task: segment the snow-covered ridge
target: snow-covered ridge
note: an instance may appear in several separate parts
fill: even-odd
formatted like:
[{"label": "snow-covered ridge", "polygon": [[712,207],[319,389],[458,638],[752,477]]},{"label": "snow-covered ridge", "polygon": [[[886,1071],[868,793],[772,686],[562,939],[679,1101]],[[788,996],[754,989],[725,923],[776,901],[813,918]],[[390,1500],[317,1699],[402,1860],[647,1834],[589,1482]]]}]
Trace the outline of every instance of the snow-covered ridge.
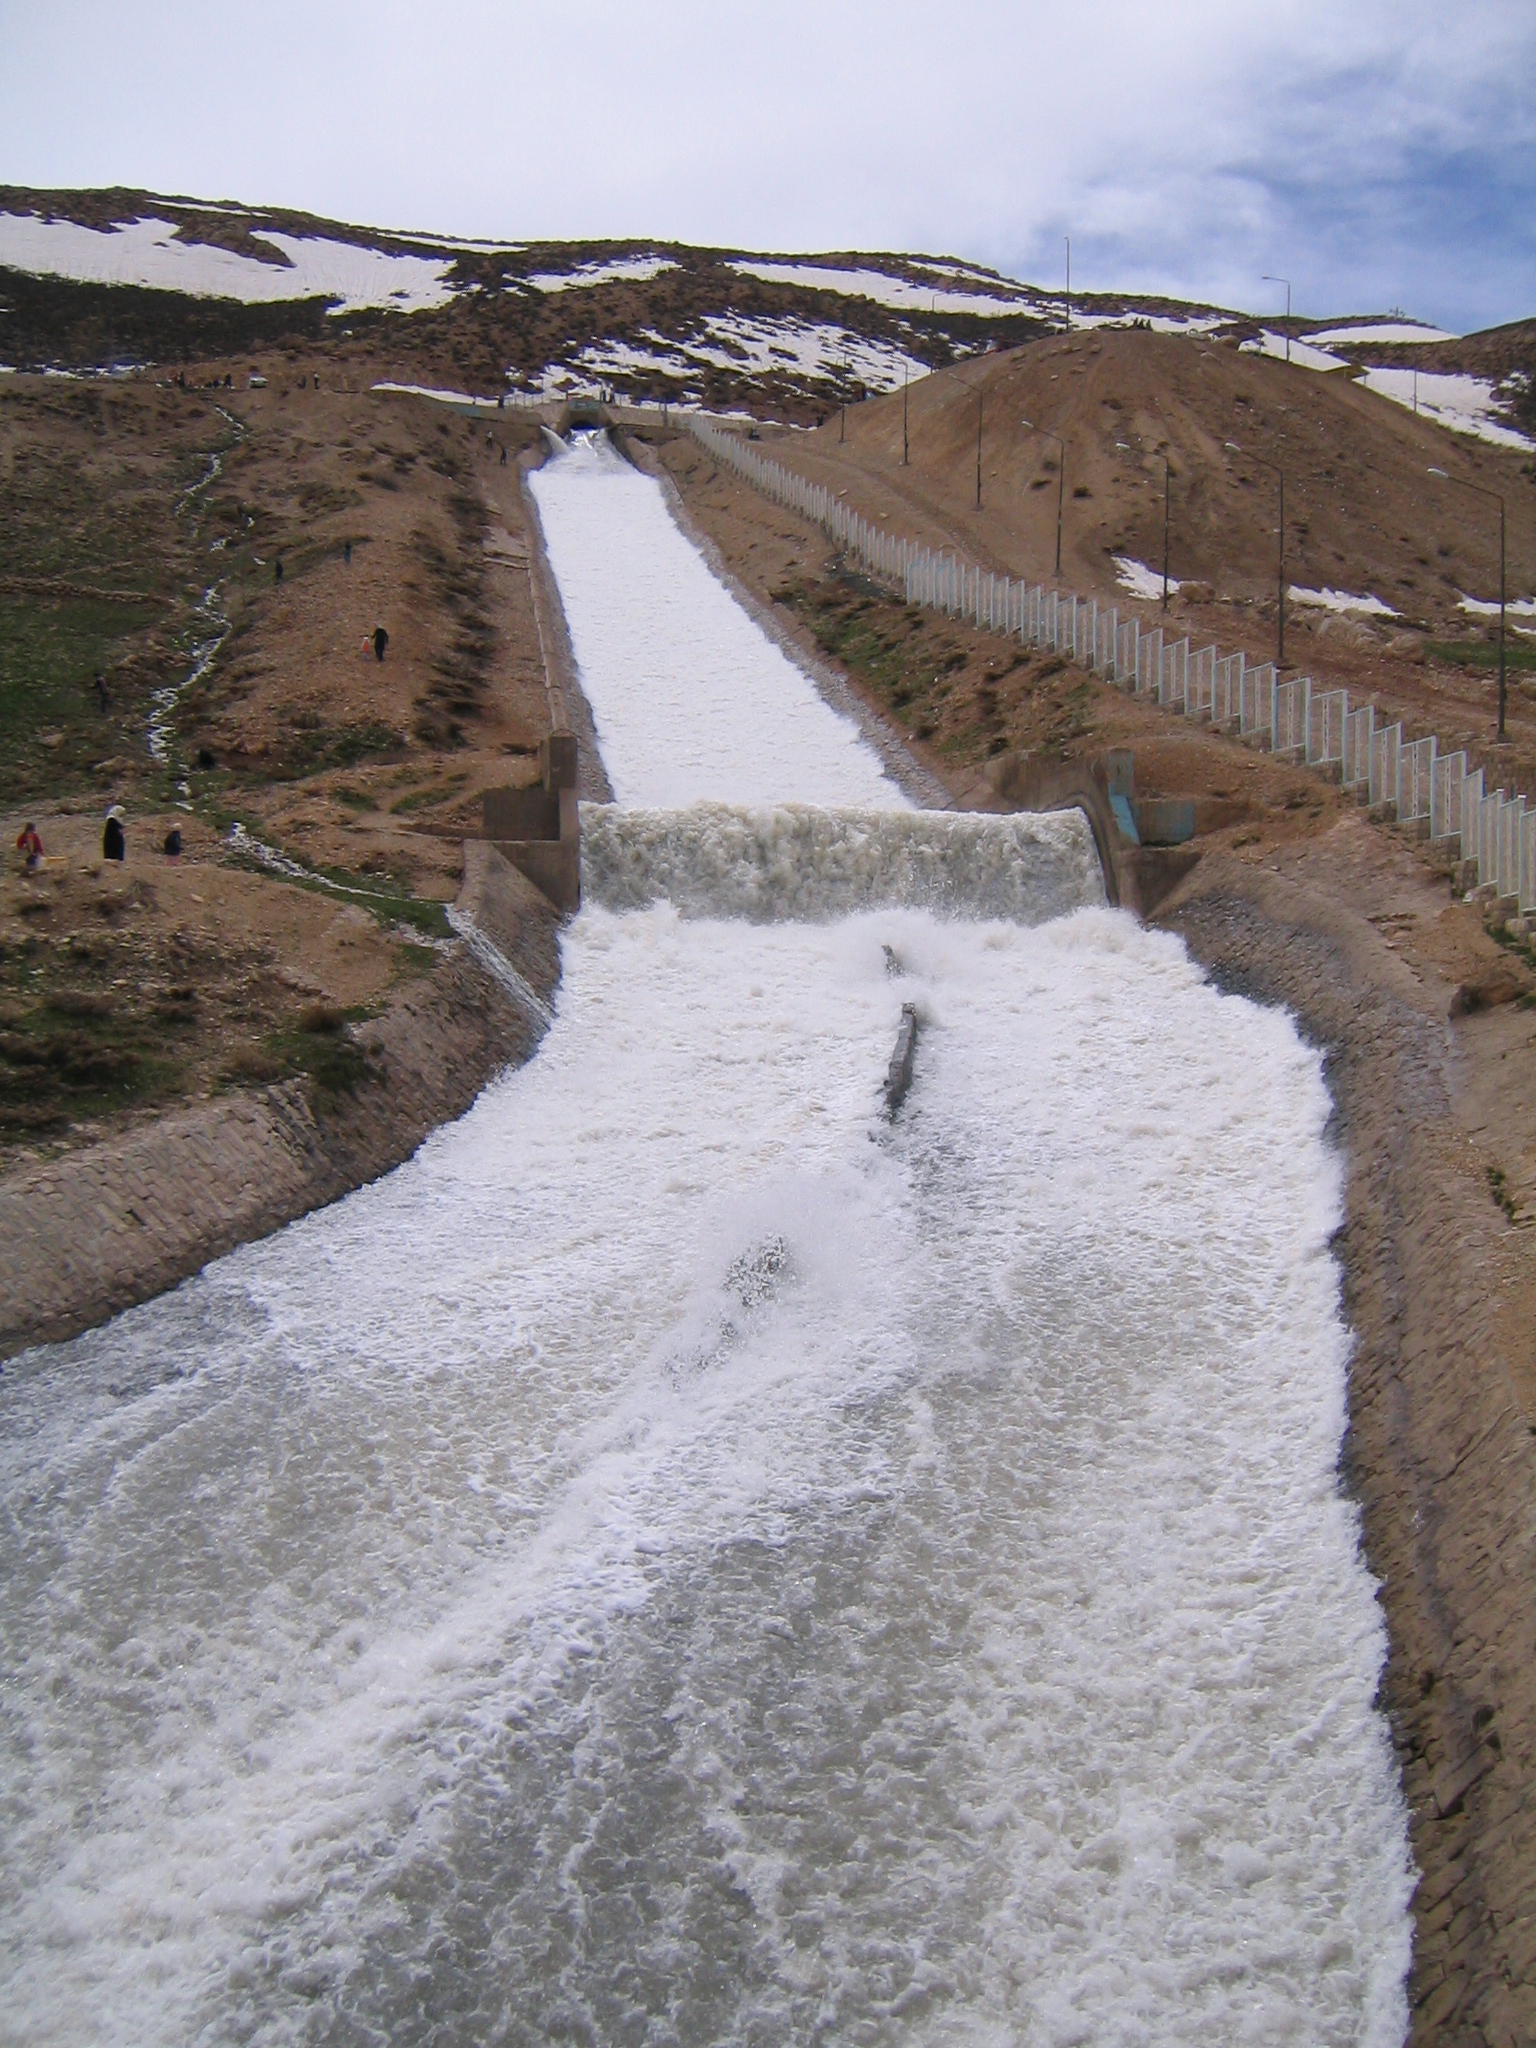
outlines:
[{"label": "snow-covered ridge", "polygon": [[455,293],[447,281],[452,260],[390,252],[319,237],[295,237],[269,230],[252,230],[253,238],[271,245],[285,260],[278,265],[228,250],[181,239],[175,223],[152,217],[103,230],[56,218],[0,213],[0,266],[83,283],[136,286],[254,304],[322,297],[335,301],[330,310],[338,314],[378,307],[407,312],[430,309],[448,303]]},{"label": "snow-covered ridge", "polygon": [[[1141,326],[1154,333],[1177,335],[1209,335],[1229,325],[1232,316],[1216,313],[1165,314],[1139,312],[1133,309],[1110,313],[1085,311],[1073,306],[1071,320],[1073,330],[1093,330]],[[1062,318],[1063,307],[1057,302],[1042,303],[1041,312],[1053,318]]]},{"label": "snow-covered ridge", "polygon": [[1284,334],[1265,329],[1256,338],[1240,343],[1240,352],[1256,353],[1304,367],[1326,372],[1347,367],[1343,359],[1298,337],[1287,338]]},{"label": "snow-covered ridge", "polygon": [[1312,332],[1306,337],[1309,341],[1322,346],[1370,343],[1397,345],[1453,341],[1459,337],[1421,323],[1366,322],[1340,326]]},{"label": "snow-covered ridge", "polygon": [[568,289],[622,282],[647,282],[664,273],[679,268],[674,259],[654,255],[590,263],[566,273],[534,273],[522,280],[525,285],[546,294],[562,292]]},{"label": "snow-covered ridge", "polygon": [[727,314],[707,316],[688,337],[666,337],[652,330],[639,330],[635,341],[611,340],[587,346],[565,366],[547,371],[543,388],[553,392],[579,387],[589,380],[660,379],[685,387],[713,369],[762,376],[778,373],[830,382],[856,382],[871,391],[898,390],[905,376],[915,382],[928,374],[928,366],[894,346],[829,323]]},{"label": "snow-covered ridge", "polygon": [[[1357,380],[1371,390],[1455,432],[1471,435],[1499,446],[1525,450],[1536,447],[1535,442],[1505,422],[1494,381],[1471,374],[1419,371],[1410,368],[1366,368]],[[1317,335],[1308,340],[1292,337],[1288,354],[1291,364],[1324,372],[1351,370],[1348,360],[1316,345]],[[1287,354],[1286,336],[1266,329],[1257,338],[1241,343],[1242,350],[1285,361]],[[1406,330],[1362,327],[1338,330],[1332,338],[1340,341],[1369,334],[1380,340],[1401,336]],[[1422,339],[1448,339],[1432,330],[1426,330]]]},{"label": "snow-covered ridge", "polygon": [[1497,388],[1491,380],[1467,373],[1417,372],[1410,368],[1371,368],[1359,379],[1368,388],[1456,432],[1469,434],[1498,446],[1526,450],[1536,447],[1536,442],[1506,423],[1498,405]]},{"label": "snow-covered ridge", "polygon": [[955,290],[946,286],[918,284],[877,269],[850,269],[807,263],[785,263],[735,259],[730,268],[759,280],[864,299],[898,310],[977,314],[989,317],[1001,317],[1036,311],[1036,296],[1027,288],[998,280],[989,284],[987,292]]}]

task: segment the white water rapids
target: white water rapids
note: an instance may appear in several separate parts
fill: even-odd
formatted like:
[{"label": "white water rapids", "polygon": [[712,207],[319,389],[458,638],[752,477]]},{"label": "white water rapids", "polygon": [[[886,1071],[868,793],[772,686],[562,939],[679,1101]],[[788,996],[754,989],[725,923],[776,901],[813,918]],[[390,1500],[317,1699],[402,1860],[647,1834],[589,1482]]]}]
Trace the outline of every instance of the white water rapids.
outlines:
[{"label": "white water rapids", "polygon": [[[701,711],[689,579],[710,580],[648,482],[589,444],[540,472],[537,496],[613,787],[632,803],[727,795],[702,867],[655,812],[604,824],[619,873],[665,854],[693,899],[591,902],[566,930],[556,1019],[539,1052],[395,1173],[74,1344],[32,1352],[0,1374],[1,2040],[20,2043],[1103,2043],[1398,2043],[1409,1938],[1405,1821],[1375,1690],[1384,1636],[1337,1471],[1348,1344],[1329,1244],[1341,1204],[1318,1058],[1283,1016],[1216,992],[1175,942],[1091,901],[1080,821],[1041,821],[1018,857],[1078,907],[1044,922],[943,915],[864,891],[852,916],[766,914],[781,838],[807,831],[854,875],[898,797],[873,758],[711,582],[732,689]],[[922,1020],[912,1094],[890,1124],[879,1091],[904,1001]],[[853,825],[803,825],[784,804],[844,804]],[[731,917],[696,898],[709,873],[736,878]]]}]

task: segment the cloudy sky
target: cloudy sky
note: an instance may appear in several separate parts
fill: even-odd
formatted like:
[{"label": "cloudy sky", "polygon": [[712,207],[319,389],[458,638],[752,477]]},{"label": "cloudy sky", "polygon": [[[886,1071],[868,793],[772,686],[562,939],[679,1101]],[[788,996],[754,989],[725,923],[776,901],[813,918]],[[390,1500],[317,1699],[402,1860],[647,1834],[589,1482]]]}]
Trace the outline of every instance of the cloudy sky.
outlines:
[{"label": "cloudy sky", "polygon": [[500,4],[471,0],[247,6],[0,0],[0,182],[38,186],[115,185],[294,206],[353,221],[512,238],[646,236],[783,251],[912,249],[978,259],[1035,282],[1058,283],[1070,232],[1075,287],[1151,289],[1258,310],[1284,309],[1264,271],[1292,277],[1298,314],[1402,309],[1461,330],[1536,313],[1536,0],[1056,0],[739,4]]}]

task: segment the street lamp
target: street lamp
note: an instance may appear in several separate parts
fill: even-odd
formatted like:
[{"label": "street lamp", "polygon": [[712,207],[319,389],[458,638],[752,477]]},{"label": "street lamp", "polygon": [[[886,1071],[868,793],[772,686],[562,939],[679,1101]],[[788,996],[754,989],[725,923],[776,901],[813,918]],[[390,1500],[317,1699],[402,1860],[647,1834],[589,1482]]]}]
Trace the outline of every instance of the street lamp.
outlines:
[{"label": "street lamp", "polygon": [[1505,569],[1505,500],[1501,494],[1486,487],[1451,476],[1443,469],[1431,466],[1427,473],[1462,488],[1498,502],[1500,517],[1500,608],[1499,653],[1498,739],[1502,744],[1506,735],[1506,660],[1505,637],[1506,584]]},{"label": "street lamp", "polygon": [[1061,572],[1062,532],[1065,456],[1064,443],[1058,435],[1037,426],[1025,418],[1020,423],[1030,430],[1054,441],[1059,451],[1058,488],[1058,506],[1056,542],[1055,574],[1059,577]]},{"label": "street lamp", "polygon": [[980,387],[973,387],[953,369],[935,369],[928,373],[932,376],[948,376],[960,383],[968,392],[974,388],[978,406],[977,427],[976,489],[976,508],[980,509],[982,505],[982,466],[983,396]]},{"label": "street lamp", "polygon": [[908,392],[910,365],[908,362],[904,367],[903,392],[903,466],[909,466],[908,416]]},{"label": "street lamp", "polygon": [[1286,354],[1285,359],[1289,365],[1291,358],[1291,280],[1263,273],[1262,280],[1284,284],[1287,292],[1286,324]]},{"label": "street lamp", "polygon": [[1277,476],[1279,484],[1279,541],[1277,571],[1277,645],[1276,668],[1284,667],[1285,574],[1285,538],[1284,507],[1285,475],[1280,466],[1263,457],[1241,449],[1240,445],[1228,441],[1224,445],[1227,450],[1242,454],[1268,468]]},{"label": "street lamp", "polygon": [[[1166,452],[1163,456],[1165,467],[1165,514],[1161,609],[1166,613],[1168,607],[1169,587],[1171,497],[1171,465]],[[1132,452],[1128,444],[1116,442],[1115,446],[1123,452]]]},{"label": "street lamp", "polygon": [[1071,295],[1070,272],[1070,236],[1064,237],[1066,249],[1066,284],[1065,307],[1065,331],[1070,335],[1071,329]]}]

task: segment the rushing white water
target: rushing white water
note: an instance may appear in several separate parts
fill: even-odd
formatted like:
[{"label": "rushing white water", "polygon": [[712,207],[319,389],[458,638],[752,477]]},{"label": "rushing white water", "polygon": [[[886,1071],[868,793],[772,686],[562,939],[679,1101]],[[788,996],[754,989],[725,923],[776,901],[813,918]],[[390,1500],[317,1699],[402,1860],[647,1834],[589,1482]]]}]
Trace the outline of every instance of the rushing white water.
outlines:
[{"label": "rushing white water", "polygon": [[581,855],[583,899],[626,910],[664,899],[686,915],[773,922],[788,918],[821,921],[877,905],[925,907],[947,915],[988,916],[1033,925],[1104,898],[1101,866],[1088,823],[1080,811],[1039,816],[856,810],[790,805],[758,809],[701,804],[683,812],[583,806]]},{"label": "rushing white water", "polygon": [[[1213,990],[1174,941],[1091,905],[1037,927],[885,903],[838,920],[708,918],[658,901],[627,912],[592,903],[566,931],[558,1015],[539,1052],[398,1172],[73,1345],[30,1354],[0,1378],[0,1654],[4,1659],[0,2038],[21,2042],[1263,2042],[1394,2044],[1403,2034],[1408,1885],[1402,1810],[1374,1693],[1383,1635],[1336,1472],[1347,1347],[1328,1242],[1340,1208],[1318,1061],[1284,1018]],[[915,1086],[894,1124],[880,1114],[882,1076],[903,1002],[920,1015]],[[592,542],[606,548],[652,512],[617,489]],[[578,649],[597,632],[567,589]]]},{"label": "rushing white water", "polygon": [[535,472],[533,487],[610,786],[622,805],[679,808],[702,802],[747,805],[783,803],[902,806],[905,802],[870,746],[823,702],[804,673],[766,640],[669,517],[657,485],[623,460],[604,438],[582,436],[572,454]]}]

